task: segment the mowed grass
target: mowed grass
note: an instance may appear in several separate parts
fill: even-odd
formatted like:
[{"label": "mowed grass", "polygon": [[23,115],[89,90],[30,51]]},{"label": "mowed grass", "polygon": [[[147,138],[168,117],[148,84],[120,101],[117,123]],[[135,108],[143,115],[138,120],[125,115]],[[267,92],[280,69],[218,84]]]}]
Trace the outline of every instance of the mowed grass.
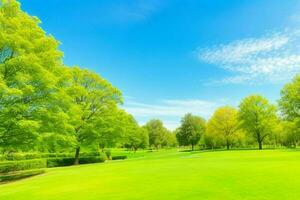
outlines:
[{"label": "mowed grass", "polygon": [[143,156],[122,161],[116,161],[99,164],[85,165],[72,167],[49,169],[47,173],[43,175],[0,186],[0,200],[99,200],[126,199],[130,200],[175,199],[220,200],[229,199],[257,200],[268,199],[272,200],[293,199],[300,199],[300,152],[285,150],[266,150],[264,151],[231,151],[196,153],[166,151],[147,153]]}]

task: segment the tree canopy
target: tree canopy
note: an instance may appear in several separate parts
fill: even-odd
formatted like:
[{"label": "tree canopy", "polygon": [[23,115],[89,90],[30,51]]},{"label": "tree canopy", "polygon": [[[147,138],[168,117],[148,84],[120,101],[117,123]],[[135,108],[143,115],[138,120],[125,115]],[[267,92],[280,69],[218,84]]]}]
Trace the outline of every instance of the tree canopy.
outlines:
[{"label": "tree canopy", "polygon": [[255,138],[259,146],[259,149],[262,149],[262,144],[266,137],[272,134],[274,125],[277,119],[276,112],[276,106],[269,104],[267,99],[259,95],[253,95],[247,97],[243,99],[239,106],[240,110],[239,111],[239,118],[241,121],[241,127],[245,129],[247,133],[248,133]]},{"label": "tree canopy", "polygon": [[229,106],[224,106],[226,107],[221,107],[216,110],[213,115],[209,120],[207,124],[207,135],[211,134],[212,135],[216,138],[220,138],[226,145],[227,149],[229,149],[235,139],[235,135],[238,131],[239,129],[238,110]]},{"label": "tree canopy", "polygon": [[204,134],[206,126],[206,123],[204,119],[200,117],[196,116],[193,115],[189,113],[184,116],[181,121],[181,125],[178,129],[176,135],[179,145],[186,146],[186,145],[190,145],[192,146],[192,150],[194,150],[194,146],[199,142],[202,135]]}]

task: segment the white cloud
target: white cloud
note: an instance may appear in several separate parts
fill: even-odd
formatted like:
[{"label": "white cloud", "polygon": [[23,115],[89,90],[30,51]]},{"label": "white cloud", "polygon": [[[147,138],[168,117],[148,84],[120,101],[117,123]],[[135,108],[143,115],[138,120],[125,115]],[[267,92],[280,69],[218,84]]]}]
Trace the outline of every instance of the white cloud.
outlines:
[{"label": "white cloud", "polygon": [[115,20],[124,22],[137,21],[141,21],[146,19],[151,16],[156,12],[162,7],[162,2],[158,0],[140,0],[136,1],[132,1],[131,3],[123,3],[115,4],[112,8],[113,13],[112,13]]},{"label": "white cloud", "polygon": [[190,100],[164,100],[160,101],[156,104],[149,104],[141,103],[133,101],[129,101],[124,105],[124,109],[128,112],[135,116],[140,123],[143,124],[150,119],[157,118],[162,119],[166,127],[172,130],[179,126],[180,119],[187,113],[191,113],[208,119],[213,112],[219,105],[218,103],[195,99]]},{"label": "white cloud", "polygon": [[124,106],[127,111],[132,114],[136,116],[158,116],[156,117],[163,116],[182,116],[187,113],[191,113],[198,114],[204,117],[206,117],[210,115],[212,110],[216,107],[217,104],[211,102],[199,100],[164,100],[157,104],[146,104],[135,102],[129,102]]},{"label": "white cloud", "polygon": [[228,71],[233,73],[233,76],[227,77],[217,82],[224,83],[251,83],[274,82],[278,82],[288,80],[294,76],[295,74],[300,72],[300,33],[297,29],[293,31],[285,31],[280,33],[270,34],[260,38],[253,38],[240,40],[224,45],[218,45],[212,48],[198,49],[197,53],[200,60],[220,67]]}]

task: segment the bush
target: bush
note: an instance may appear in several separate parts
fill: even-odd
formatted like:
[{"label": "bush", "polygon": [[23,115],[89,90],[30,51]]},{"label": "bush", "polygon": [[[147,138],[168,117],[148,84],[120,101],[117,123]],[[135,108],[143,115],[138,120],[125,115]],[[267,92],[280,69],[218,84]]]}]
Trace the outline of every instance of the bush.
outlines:
[{"label": "bush", "polygon": [[42,158],[41,154],[39,153],[11,153],[3,155],[5,156],[5,160],[13,161],[24,160],[37,159]]},{"label": "bush", "polygon": [[73,165],[75,161],[75,158],[71,157],[67,157],[69,158],[51,158],[47,159],[47,167],[49,168],[54,167],[69,166]]},{"label": "bush", "polygon": [[105,157],[82,157],[79,159],[79,163],[82,164],[96,163],[100,163],[105,161]]},{"label": "bush", "polygon": [[[75,161],[75,159],[74,157],[70,157],[68,158],[51,158],[47,159],[47,166],[48,168],[55,167],[69,166],[74,165]],[[79,164],[83,164],[96,163],[104,162],[105,161],[105,157],[101,157],[97,156],[99,157],[80,157],[79,160]]]},{"label": "bush", "polygon": [[125,155],[121,155],[119,156],[112,156],[112,160],[122,160],[127,159],[127,156]]},{"label": "bush", "polygon": [[33,176],[45,173],[45,170],[41,169],[37,169],[39,170],[22,171],[12,173],[4,174],[0,174],[0,182],[5,182],[17,180]]},{"label": "bush", "polygon": [[80,155],[83,157],[99,157],[101,155],[99,151],[92,151],[90,152],[82,152]]},{"label": "bush", "polygon": [[0,173],[6,173],[11,172],[24,170],[33,169],[45,168],[47,165],[46,166],[46,161],[43,159],[36,159],[32,160],[16,161],[8,161],[0,163]]},{"label": "bush", "polygon": [[74,155],[70,153],[43,153],[41,154],[43,158],[58,158],[67,157],[71,157]]}]

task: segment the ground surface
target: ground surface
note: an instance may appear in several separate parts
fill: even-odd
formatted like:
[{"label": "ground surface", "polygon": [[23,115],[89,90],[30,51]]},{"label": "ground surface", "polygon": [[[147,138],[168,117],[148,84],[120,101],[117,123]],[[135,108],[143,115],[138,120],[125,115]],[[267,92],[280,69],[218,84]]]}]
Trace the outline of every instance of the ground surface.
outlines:
[{"label": "ground surface", "polygon": [[0,200],[97,200],[101,199],[110,200],[120,200],[124,199],[137,200],[160,199],[165,200],[170,199],[233,200],[265,200],[300,199],[300,151],[282,150],[267,150],[265,151],[241,151],[194,153],[169,151],[145,153],[145,157],[139,156],[123,161],[117,161],[105,163],[62,168],[51,169],[44,175],[39,176],[3,185],[0,185]]}]

